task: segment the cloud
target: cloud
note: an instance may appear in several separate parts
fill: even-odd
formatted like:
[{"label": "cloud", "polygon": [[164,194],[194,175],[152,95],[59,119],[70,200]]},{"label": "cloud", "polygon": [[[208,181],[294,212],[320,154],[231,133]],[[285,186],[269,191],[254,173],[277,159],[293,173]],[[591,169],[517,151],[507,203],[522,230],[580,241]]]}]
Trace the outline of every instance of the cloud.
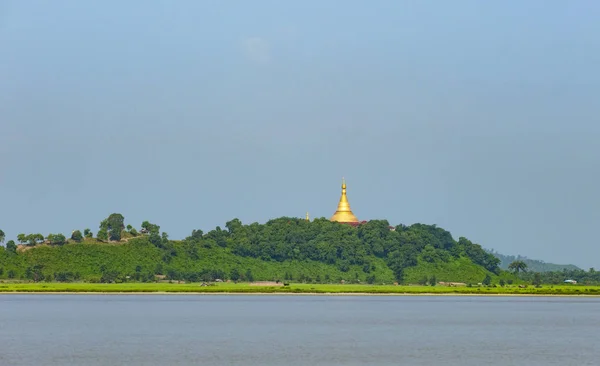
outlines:
[{"label": "cloud", "polygon": [[270,47],[267,41],[261,38],[257,37],[252,37],[250,38],[246,38],[243,43],[243,49],[247,58],[254,62],[263,64],[270,61]]}]

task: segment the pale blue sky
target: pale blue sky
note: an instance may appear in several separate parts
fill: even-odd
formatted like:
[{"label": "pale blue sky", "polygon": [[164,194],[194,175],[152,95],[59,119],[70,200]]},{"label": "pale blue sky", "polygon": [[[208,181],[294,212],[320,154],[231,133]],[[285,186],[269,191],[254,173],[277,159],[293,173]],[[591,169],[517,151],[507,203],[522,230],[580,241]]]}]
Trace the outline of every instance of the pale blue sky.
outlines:
[{"label": "pale blue sky", "polygon": [[158,223],[173,238],[184,238],[194,229],[209,230],[236,217],[247,223],[283,216],[331,216],[338,202],[341,176],[347,177],[350,203],[359,219],[387,219],[393,224],[431,223],[506,254],[520,254],[548,261],[600,267],[600,251],[596,231],[600,223],[600,143],[600,1],[305,1],[301,2],[271,1],[220,2],[198,1],[0,1],[0,226],[12,239],[20,232],[64,232],[89,227],[96,231],[101,220],[116,211],[137,227],[145,219]]}]

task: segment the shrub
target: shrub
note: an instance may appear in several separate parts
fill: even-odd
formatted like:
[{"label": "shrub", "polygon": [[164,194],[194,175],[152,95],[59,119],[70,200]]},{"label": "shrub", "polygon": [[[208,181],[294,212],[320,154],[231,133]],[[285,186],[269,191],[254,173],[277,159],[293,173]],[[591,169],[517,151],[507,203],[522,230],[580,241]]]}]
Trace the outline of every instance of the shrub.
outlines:
[{"label": "shrub", "polygon": [[83,240],[83,236],[81,232],[82,231],[76,230],[72,232],[71,239],[77,242],[81,242]]}]

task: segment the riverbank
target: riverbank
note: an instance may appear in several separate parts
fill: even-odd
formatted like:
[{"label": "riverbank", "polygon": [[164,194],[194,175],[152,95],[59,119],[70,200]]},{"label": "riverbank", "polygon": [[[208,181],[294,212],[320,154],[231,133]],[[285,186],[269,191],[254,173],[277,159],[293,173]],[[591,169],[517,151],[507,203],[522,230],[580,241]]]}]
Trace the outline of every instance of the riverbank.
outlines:
[{"label": "riverbank", "polygon": [[31,293],[66,294],[211,294],[297,294],[346,295],[507,295],[600,296],[600,286],[580,286],[564,285],[521,288],[517,286],[505,287],[454,287],[432,286],[404,286],[382,285],[338,284],[291,284],[287,286],[251,286],[247,283],[218,283],[213,285],[203,286],[198,283],[179,284],[175,283],[131,283],[109,284],[81,283],[0,283],[0,293],[26,294]]}]

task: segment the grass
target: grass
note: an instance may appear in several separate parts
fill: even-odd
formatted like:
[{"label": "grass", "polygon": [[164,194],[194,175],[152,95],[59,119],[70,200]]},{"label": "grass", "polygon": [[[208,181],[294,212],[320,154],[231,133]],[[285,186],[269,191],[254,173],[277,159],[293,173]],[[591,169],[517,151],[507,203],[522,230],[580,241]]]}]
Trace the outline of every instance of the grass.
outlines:
[{"label": "grass", "polygon": [[369,285],[347,284],[292,284],[282,287],[274,287],[251,286],[247,283],[219,283],[212,286],[201,286],[197,283],[180,284],[174,283],[131,283],[109,284],[79,283],[0,283],[0,293],[124,293],[265,293],[314,294],[435,294],[454,294],[499,295],[591,295],[600,296],[600,286],[544,286],[537,288],[530,286],[526,288],[512,287],[463,287],[419,286]]}]

